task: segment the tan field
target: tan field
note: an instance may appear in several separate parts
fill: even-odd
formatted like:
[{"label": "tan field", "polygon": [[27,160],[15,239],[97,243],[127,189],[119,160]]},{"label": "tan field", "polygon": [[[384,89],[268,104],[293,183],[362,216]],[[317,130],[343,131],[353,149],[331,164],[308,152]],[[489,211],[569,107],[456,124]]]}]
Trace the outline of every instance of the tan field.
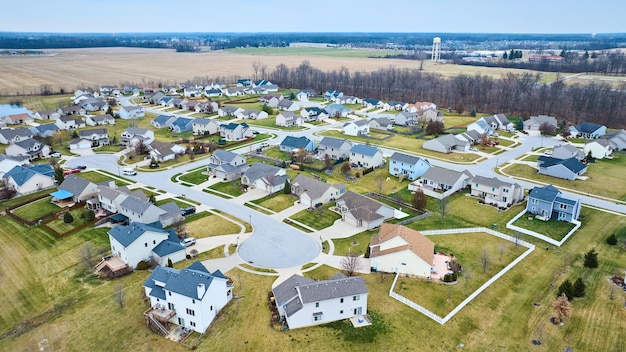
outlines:
[{"label": "tan field", "polygon": [[[173,83],[189,80],[195,77],[211,77],[253,76],[252,62],[259,60],[271,70],[283,62],[289,67],[296,67],[308,59],[312,66],[325,71],[347,67],[351,72],[360,71],[371,71],[392,66],[399,68],[419,68],[419,62],[410,60],[322,56],[318,55],[264,55],[245,54],[220,51],[197,53],[177,53],[173,50],[165,49],[119,48],[90,48],[88,49],[76,49],[48,50],[58,55],[43,57],[0,57],[0,94],[38,94],[42,85],[47,84],[56,89],[63,87],[67,90],[72,90],[78,86],[117,85],[123,82],[145,83],[154,82]],[[507,72],[520,73],[526,71],[520,70],[441,64],[424,61],[424,72],[437,73],[448,77],[463,73],[473,75],[478,74],[498,77]],[[550,73],[542,73],[543,77],[542,81],[549,81],[554,75]]]}]

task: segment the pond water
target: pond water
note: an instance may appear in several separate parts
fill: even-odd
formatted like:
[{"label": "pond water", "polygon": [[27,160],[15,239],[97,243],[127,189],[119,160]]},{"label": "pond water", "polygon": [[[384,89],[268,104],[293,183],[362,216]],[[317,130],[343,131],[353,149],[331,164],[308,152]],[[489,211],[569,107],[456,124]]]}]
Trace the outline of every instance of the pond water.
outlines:
[{"label": "pond water", "polygon": [[32,115],[32,112],[25,108],[25,107],[17,105],[4,104],[0,104],[0,116],[4,116],[22,113],[27,113]]}]

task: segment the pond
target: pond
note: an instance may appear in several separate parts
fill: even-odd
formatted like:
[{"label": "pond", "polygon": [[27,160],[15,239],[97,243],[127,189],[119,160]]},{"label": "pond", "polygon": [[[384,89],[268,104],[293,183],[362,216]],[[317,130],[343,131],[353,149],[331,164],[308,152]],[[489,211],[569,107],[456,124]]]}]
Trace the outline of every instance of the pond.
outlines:
[{"label": "pond", "polygon": [[32,112],[25,108],[25,107],[17,105],[5,104],[0,104],[0,116],[4,116],[23,113],[27,113],[31,115],[32,115]]}]

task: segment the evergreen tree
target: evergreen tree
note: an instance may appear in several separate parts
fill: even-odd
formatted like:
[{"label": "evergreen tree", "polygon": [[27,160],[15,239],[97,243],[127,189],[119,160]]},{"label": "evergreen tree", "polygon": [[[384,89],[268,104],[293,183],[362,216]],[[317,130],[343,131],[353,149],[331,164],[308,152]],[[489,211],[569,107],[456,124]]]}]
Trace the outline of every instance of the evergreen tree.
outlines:
[{"label": "evergreen tree", "polygon": [[516,129],[519,131],[522,131],[523,129],[523,121],[520,117],[520,119],[518,119],[518,121],[516,125]]},{"label": "evergreen tree", "polygon": [[58,166],[54,168],[54,177],[57,184],[59,185],[64,181],[65,177],[63,170],[59,167]]},{"label": "evergreen tree", "polygon": [[617,244],[617,239],[615,235],[616,234],[612,234],[606,239],[607,244],[613,246]]},{"label": "evergreen tree", "polygon": [[74,220],[74,219],[70,212],[66,212],[64,215],[64,223],[66,223],[68,224],[73,222]]},{"label": "evergreen tree", "polygon": [[573,293],[574,297],[584,297],[585,295],[585,290],[586,286],[583,281],[582,278],[578,278],[575,282],[573,286]]},{"label": "evergreen tree", "polygon": [[290,194],[291,192],[290,183],[288,179],[286,179],[284,185],[283,193],[286,194]]},{"label": "evergreen tree", "polygon": [[472,108],[471,113],[470,111],[470,116],[475,117],[476,117],[477,113],[476,108]]},{"label": "evergreen tree", "polygon": [[567,53],[565,49],[563,49],[559,55],[559,56],[564,57],[565,57]]},{"label": "evergreen tree", "polygon": [[169,268],[173,267],[173,263],[171,259],[172,258],[168,258],[167,267],[171,267]]},{"label": "evergreen tree", "polygon": [[584,255],[584,266],[588,268],[596,268],[598,267],[598,263],[597,254],[594,249],[592,249]]},{"label": "evergreen tree", "polygon": [[584,59],[589,59],[590,56],[588,51],[586,50],[583,56]]},{"label": "evergreen tree", "polygon": [[515,58],[515,52],[512,48],[509,55],[509,59],[512,60]]},{"label": "evergreen tree", "polygon": [[505,61],[506,60],[508,59],[508,55],[506,51],[505,51],[502,57]]},{"label": "evergreen tree", "polygon": [[569,280],[565,280],[559,287],[557,297],[562,295],[563,294],[564,294],[570,299],[574,297],[574,288],[570,281]]}]

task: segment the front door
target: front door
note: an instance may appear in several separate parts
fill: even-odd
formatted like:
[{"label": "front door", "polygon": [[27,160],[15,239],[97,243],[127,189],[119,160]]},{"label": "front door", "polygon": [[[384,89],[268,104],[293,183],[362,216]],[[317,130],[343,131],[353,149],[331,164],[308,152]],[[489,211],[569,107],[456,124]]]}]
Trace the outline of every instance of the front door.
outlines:
[{"label": "front door", "polygon": [[178,325],[182,326],[182,327],[186,326],[184,324],[184,319],[183,319],[179,317],[178,320]]},{"label": "front door", "polygon": [[362,313],[362,307],[357,307],[359,308],[355,308],[354,311],[354,315],[361,315]]}]

